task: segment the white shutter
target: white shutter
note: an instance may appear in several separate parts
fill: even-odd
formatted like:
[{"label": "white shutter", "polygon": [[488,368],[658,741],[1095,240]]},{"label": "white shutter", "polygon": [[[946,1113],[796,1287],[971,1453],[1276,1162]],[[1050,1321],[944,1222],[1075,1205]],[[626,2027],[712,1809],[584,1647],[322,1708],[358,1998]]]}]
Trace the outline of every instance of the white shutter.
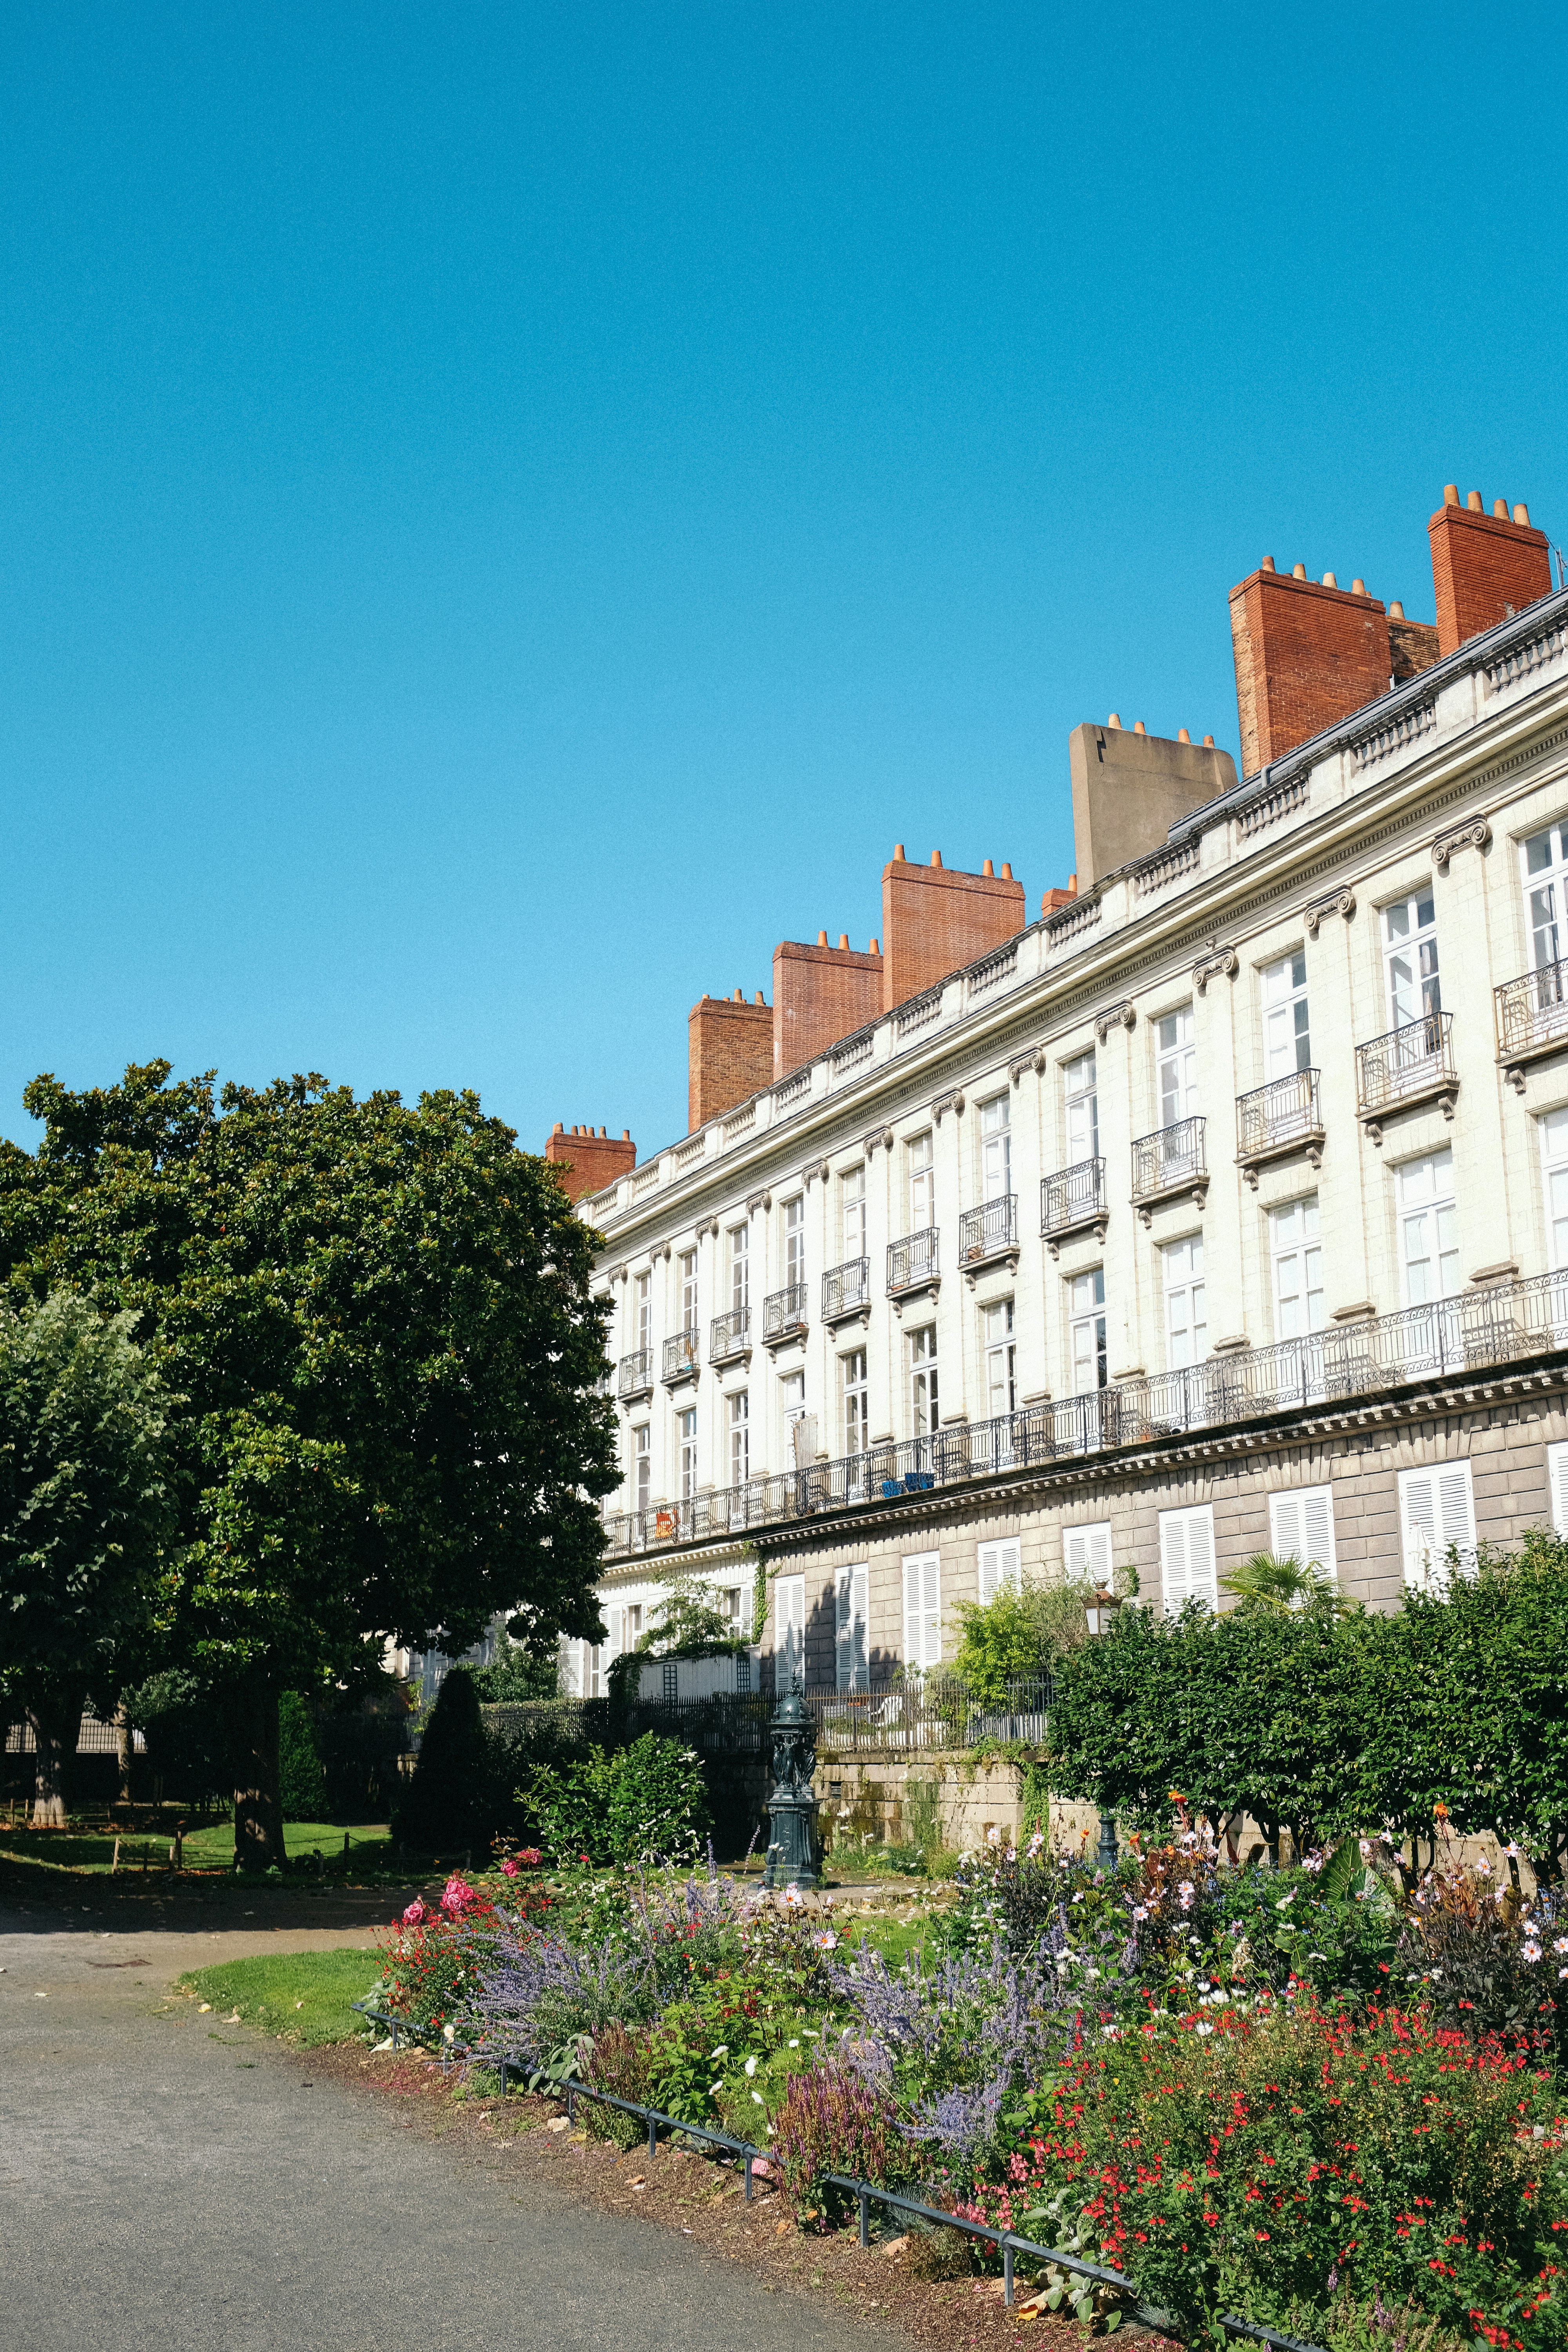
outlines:
[{"label": "white shutter", "polygon": [[1324,1486],[1287,1491],[1269,1496],[1272,1550],[1279,1559],[1294,1558],[1305,1567],[1316,1563],[1331,1581],[1337,1580],[1331,1486]]},{"label": "white shutter", "polygon": [[1553,1531],[1559,1535],[1568,1535],[1568,1444],[1561,1444],[1547,1447],[1549,1486]]},{"label": "white shutter", "polygon": [[1436,1550],[1436,1512],[1434,1478],[1428,1472],[1402,1473],[1399,1481],[1405,1573],[1407,1583],[1424,1591],[1429,1583]]},{"label": "white shutter", "polygon": [[1448,1547],[1458,1547],[1460,1572],[1475,1573],[1475,1533],[1471,1471],[1468,1462],[1445,1464],[1433,1470],[1401,1473],[1399,1486],[1406,1580],[1422,1590],[1440,1591],[1448,1572]]},{"label": "white shutter", "polygon": [[836,1684],[840,1692],[865,1690],[868,1685],[868,1666],[867,1640],[868,1570],[864,1565],[838,1569],[836,1580]]},{"label": "white shutter", "polygon": [[797,1679],[804,1685],[805,1576],[780,1578],[774,1583],[774,1631],[775,1693],[782,1696]]},{"label": "white shutter", "polygon": [[988,1603],[1005,1584],[1016,1591],[1021,1589],[1021,1547],[1016,1538],[981,1545],[978,1549],[978,1574],[979,1598],[982,1605]]},{"label": "white shutter", "polygon": [[1070,1584],[1089,1586],[1098,1590],[1109,1587],[1111,1572],[1111,1529],[1109,1521],[1065,1528],[1062,1535],[1065,1580]]},{"label": "white shutter", "polygon": [[931,1553],[905,1558],[903,1564],[905,1607],[904,1656],[906,1666],[928,1668],[941,1662],[940,1609],[940,1554]]},{"label": "white shutter", "polygon": [[1445,1558],[1450,1546],[1458,1547],[1460,1572],[1473,1576],[1476,1571],[1476,1541],[1470,1466],[1468,1462],[1445,1465],[1436,1473],[1436,1484],[1439,1540]]},{"label": "white shutter", "polygon": [[1274,1495],[1270,1496],[1271,1548],[1278,1558],[1294,1559],[1304,1563],[1307,1557],[1302,1523],[1302,1498],[1300,1491]]},{"label": "white shutter", "polygon": [[1164,1603],[1168,1614],[1176,1614],[1189,1599],[1198,1599],[1213,1611],[1217,1603],[1212,1507],[1201,1506],[1160,1514],[1162,1575]]}]

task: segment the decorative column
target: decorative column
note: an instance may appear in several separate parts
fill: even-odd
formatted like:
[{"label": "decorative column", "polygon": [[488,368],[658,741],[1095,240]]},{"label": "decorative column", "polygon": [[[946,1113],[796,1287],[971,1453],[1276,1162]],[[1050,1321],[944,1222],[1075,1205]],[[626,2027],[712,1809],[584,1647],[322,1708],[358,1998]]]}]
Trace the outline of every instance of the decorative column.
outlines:
[{"label": "decorative column", "polygon": [[797,1685],[783,1696],[770,1722],[773,1786],[769,1799],[770,1837],[763,1884],[768,1889],[787,1885],[808,1890],[817,1885],[816,1821],[816,1801],[811,1786],[816,1759],[815,1725]]}]

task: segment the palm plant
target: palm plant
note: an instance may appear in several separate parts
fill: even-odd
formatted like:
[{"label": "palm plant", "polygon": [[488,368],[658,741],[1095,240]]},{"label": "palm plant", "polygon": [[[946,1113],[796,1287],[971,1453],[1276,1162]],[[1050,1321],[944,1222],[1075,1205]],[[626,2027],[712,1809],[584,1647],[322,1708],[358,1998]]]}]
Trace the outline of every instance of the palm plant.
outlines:
[{"label": "palm plant", "polygon": [[1296,1555],[1282,1556],[1260,1549],[1218,1580],[1222,1590],[1235,1599],[1240,1610],[1252,1613],[1285,1614],[1318,1602],[1331,1601],[1335,1598],[1331,1580],[1318,1560],[1304,1564]]}]

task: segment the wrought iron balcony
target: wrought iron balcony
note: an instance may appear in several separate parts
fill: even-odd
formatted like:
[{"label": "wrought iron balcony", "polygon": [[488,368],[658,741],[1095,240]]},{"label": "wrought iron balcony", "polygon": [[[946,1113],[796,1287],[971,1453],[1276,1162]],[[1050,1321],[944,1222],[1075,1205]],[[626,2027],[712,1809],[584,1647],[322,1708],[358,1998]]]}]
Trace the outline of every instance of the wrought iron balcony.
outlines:
[{"label": "wrought iron balcony", "polygon": [[962,1214],[959,1226],[959,1264],[969,1273],[994,1260],[1010,1256],[1016,1263],[1018,1253],[1016,1194],[1007,1193]]},{"label": "wrought iron balcony", "polygon": [[1494,989],[1499,1061],[1508,1068],[1511,1081],[1522,1090],[1522,1077],[1513,1076],[1524,1064],[1568,1047],[1568,961],[1556,961]]},{"label": "wrought iron balcony", "polygon": [[1318,1069],[1312,1068],[1286,1075],[1237,1097],[1237,1163],[1255,1190],[1258,1167],[1268,1160],[1304,1150],[1312,1166],[1321,1164],[1323,1130]]},{"label": "wrought iron balcony", "polygon": [[769,1296],[764,1302],[764,1342],[775,1343],[805,1331],[807,1322],[807,1286],[798,1282]]},{"label": "wrought iron balcony", "polygon": [[917,1289],[933,1288],[940,1283],[939,1229],[931,1226],[889,1244],[887,1255],[887,1289],[889,1296],[895,1297]]},{"label": "wrought iron balcony", "polygon": [[835,1323],[855,1314],[868,1315],[870,1302],[869,1261],[868,1256],[859,1256],[825,1273],[822,1278],[822,1317],[825,1323]]},{"label": "wrought iron balcony", "polygon": [[1150,1222],[1150,1211],[1158,1202],[1190,1192],[1201,1204],[1206,1194],[1208,1177],[1206,1167],[1205,1118],[1196,1114],[1135,1140],[1132,1145],[1132,1201],[1146,1226]]},{"label": "wrought iron balcony", "polygon": [[1402,1108],[1435,1099],[1451,1118],[1458,1081],[1452,1053],[1452,1013],[1433,1011],[1356,1048],[1358,1111],[1374,1143],[1381,1143],[1383,1118]]},{"label": "wrought iron balcony", "polygon": [[651,1393],[653,1382],[653,1352],[651,1348],[644,1348],[623,1356],[619,1362],[616,1387],[618,1398],[623,1402]]},{"label": "wrought iron balcony", "polygon": [[694,1328],[667,1338],[663,1344],[662,1380],[668,1386],[696,1378],[700,1368],[700,1334]]},{"label": "wrought iron balcony", "polygon": [[1093,1229],[1098,1238],[1103,1238],[1109,1217],[1105,1178],[1106,1163],[1102,1156],[1082,1160],[1041,1180],[1041,1234],[1051,1245],[1053,1257],[1062,1238],[1078,1232]]},{"label": "wrought iron balcony", "polygon": [[710,1363],[718,1364],[747,1355],[750,1351],[750,1305],[736,1307],[712,1319],[710,1329]]}]

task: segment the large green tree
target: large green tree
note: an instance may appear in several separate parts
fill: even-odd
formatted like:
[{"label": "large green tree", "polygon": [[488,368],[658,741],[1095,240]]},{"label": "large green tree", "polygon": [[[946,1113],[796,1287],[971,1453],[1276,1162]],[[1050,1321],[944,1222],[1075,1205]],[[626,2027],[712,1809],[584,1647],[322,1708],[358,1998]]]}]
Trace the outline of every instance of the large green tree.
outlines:
[{"label": "large green tree", "polygon": [[236,1858],[251,1866],[284,1861],[278,1788],[278,1704],[280,1692],[364,1678],[378,1667],[382,1639],[460,1650],[501,1610],[537,1645],[558,1633],[602,1638],[593,1590],[602,1547],[595,1500],[616,1483],[612,1412],[597,1391],[604,1367],[603,1313],[588,1293],[594,1244],[554,1175],[468,1094],[354,1096],[313,1076],[215,1094],[212,1074],[171,1083],[168,1063],[130,1067],[118,1086],[74,1094],[46,1076],[24,1092],[45,1133],[37,1153],[0,1150],[0,1275],[22,1298],[68,1282],[113,1308],[135,1310],[168,1389],[178,1392],[179,1541],[162,1582],[156,1620],[163,1663],[193,1666],[224,1695],[237,1748]]},{"label": "large green tree", "polygon": [[129,1646],[146,1631],[173,1515],[165,1464],[165,1402],[156,1373],[132,1336],[136,1316],[127,1311],[108,1317],[73,1292],[55,1290],[39,1304],[0,1305],[0,1697],[23,1708],[33,1729],[37,1754],[35,1821],[63,1822],[83,1702],[90,1696],[106,1716],[113,1708]]}]

